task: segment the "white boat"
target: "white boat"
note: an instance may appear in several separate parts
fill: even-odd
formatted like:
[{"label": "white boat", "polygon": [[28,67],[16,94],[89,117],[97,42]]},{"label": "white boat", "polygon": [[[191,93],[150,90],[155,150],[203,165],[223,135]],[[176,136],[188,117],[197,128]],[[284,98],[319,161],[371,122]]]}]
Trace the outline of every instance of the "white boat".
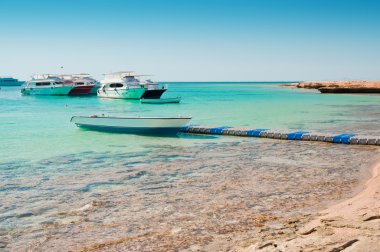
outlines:
[{"label": "white boat", "polygon": [[115,117],[99,116],[95,115],[90,117],[82,116],[73,116],[70,121],[74,123],[79,127],[93,130],[113,132],[119,132],[139,134],[173,134],[177,133],[180,129],[188,125],[191,119],[191,117],[122,117]]},{"label": "white boat", "polygon": [[175,103],[180,103],[181,99],[181,97],[177,97],[173,98],[169,98],[153,99],[147,99],[143,98],[140,100],[142,104],[143,103],[154,104],[158,104]]},{"label": "white boat", "polygon": [[32,76],[32,80],[26,82],[25,86],[22,87],[21,92],[22,94],[27,95],[68,95],[70,92],[75,86],[72,84],[65,84],[63,79],[55,77],[54,75],[50,75],[46,74],[47,75],[36,75]]},{"label": "white boat", "polygon": [[147,89],[142,86],[139,81],[135,79],[133,74],[130,74],[133,72],[116,72],[114,73],[106,74],[105,79],[101,81],[102,86],[98,89],[97,94],[100,97],[105,98],[128,99],[140,99],[143,95]]},{"label": "white boat", "polygon": [[[143,94],[142,99],[160,99],[160,98],[163,94],[163,93],[167,91],[167,85],[161,84],[153,81],[149,79],[146,80],[142,82],[140,80],[141,85],[146,88],[146,92]],[[135,78],[138,77],[139,75],[135,75]],[[145,75],[141,75],[140,76],[144,76]]]}]

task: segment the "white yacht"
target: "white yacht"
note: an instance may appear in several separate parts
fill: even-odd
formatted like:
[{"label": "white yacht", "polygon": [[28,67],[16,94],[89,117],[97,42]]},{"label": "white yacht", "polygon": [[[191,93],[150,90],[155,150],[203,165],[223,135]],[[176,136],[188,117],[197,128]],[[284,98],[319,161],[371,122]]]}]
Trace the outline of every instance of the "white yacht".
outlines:
[{"label": "white yacht", "polygon": [[[145,80],[147,81],[140,81],[140,84],[147,89],[145,93],[143,94],[142,99],[160,99],[164,92],[167,91],[167,85],[161,84],[157,82],[155,82],[149,79]],[[135,77],[139,77],[137,74]]]},{"label": "white yacht", "polygon": [[32,79],[25,84],[21,90],[21,93],[25,95],[68,95],[75,86],[72,84],[66,84],[62,78],[55,77],[57,75],[41,74],[32,75]]},{"label": "white yacht", "polygon": [[129,99],[141,99],[146,90],[146,88],[141,85],[138,79],[135,78],[135,74],[132,72],[125,71],[123,72],[118,72],[107,74],[105,75],[105,79],[101,81],[101,88],[98,89],[97,94],[100,97],[106,98]]}]

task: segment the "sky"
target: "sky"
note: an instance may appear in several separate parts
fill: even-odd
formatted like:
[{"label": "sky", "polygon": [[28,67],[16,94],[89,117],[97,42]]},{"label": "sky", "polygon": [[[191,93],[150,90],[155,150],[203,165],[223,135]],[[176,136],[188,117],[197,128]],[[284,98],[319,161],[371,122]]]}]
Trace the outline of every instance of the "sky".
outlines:
[{"label": "sky", "polygon": [[25,80],[35,73],[88,73],[101,80],[104,73],[125,70],[132,70],[142,74],[152,74],[154,79],[160,81],[279,81],[308,80],[350,80],[357,79],[380,80],[380,1],[372,0],[168,0],[0,0],[0,75],[10,75]]}]

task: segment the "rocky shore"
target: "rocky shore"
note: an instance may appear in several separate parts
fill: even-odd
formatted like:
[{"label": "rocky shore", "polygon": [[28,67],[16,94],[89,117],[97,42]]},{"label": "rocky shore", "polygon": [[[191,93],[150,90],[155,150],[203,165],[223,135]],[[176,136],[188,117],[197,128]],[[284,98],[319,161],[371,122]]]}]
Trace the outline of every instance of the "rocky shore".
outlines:
[{"label": "rocky shore", "polygon": [[286,84],[282,86],[290,86],[299,88],[314,89],[318,89],[322,93],[380,93],[380,81],[315,81],[311,82],[301,82],[294,84]]}]

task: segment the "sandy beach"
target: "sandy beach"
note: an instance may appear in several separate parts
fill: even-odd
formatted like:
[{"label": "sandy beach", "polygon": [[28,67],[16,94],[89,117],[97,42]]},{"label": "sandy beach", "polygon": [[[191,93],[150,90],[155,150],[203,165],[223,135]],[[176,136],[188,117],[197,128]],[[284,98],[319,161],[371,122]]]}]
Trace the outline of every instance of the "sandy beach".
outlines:
[{"label": "sandy beach", "polygon": [[330,207],[325,210],[320,212],[318,217],[307,222],[299,227],[295,224],[299,221],[295,220],[293,228],[297,231],[293,235],[281,236],[265,237],[259,242],[245,249],[239,250],[247,252],[252,251],[352,251],[379,251],[380,247],[380,161],[373,165],[372,173],[372,177],[367,181],[365,189],[353,197]]}]

